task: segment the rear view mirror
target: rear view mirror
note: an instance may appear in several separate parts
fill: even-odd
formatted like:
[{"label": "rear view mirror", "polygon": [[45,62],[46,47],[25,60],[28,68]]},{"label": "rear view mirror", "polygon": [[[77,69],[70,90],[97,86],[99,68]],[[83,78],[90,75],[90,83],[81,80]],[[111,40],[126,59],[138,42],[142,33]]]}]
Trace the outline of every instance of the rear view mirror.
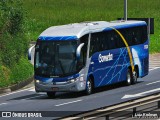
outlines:
[{"label": "rear view mirror", "polygon": [[84,43],[82,43],[77,47],[76,54],[77,60],[79,60],[81,55],[81,50],[84,45]]},{"label": "rear view mirror", "polygon": [[28,49],[28,60],[31,60],[31,55],[32,49],[36,46],[34,45]]}]

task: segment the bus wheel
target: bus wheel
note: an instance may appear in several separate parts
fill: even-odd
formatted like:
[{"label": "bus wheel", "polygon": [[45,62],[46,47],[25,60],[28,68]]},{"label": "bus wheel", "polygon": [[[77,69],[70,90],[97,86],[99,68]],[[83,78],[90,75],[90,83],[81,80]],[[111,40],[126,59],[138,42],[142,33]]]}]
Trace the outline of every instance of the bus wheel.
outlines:
[{"label": "bus wheel", "polygon": [[55,98],[55,92],[47,92],[48,97],[51,98]]},{"label": "bus wheel", "polygon": [[87,82],[86,89],[86,94],[88,95],[92,93],[93,91],[93,83],[90,77]]},{"label": "bus wheel", "polygon": [[137,82],[138,74],[136,68],[133,74],[133,77],[132,84],[136,84]]},{"label": "bus wheel", "polygon": [[132,79],[132,74],[130,69],[128,69],[127,72],[127,76],[126,85],[129,85],[127,86],[131,85]]}]

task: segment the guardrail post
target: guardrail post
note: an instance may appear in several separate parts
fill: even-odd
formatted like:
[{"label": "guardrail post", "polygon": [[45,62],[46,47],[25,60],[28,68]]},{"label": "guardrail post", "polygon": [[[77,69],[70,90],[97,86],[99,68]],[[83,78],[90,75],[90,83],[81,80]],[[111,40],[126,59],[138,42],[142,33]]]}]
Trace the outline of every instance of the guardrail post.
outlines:
[{"label": "guardrail post", "polygon": [[106,115],[106,120],[109,120],[109,115]]},{"label": "guardrail post", "polygon": [[160,108],[160,101],[158,101],[158,108]]},{"label": "guardrail post", "polygon": [[135,116],[136,112],[136,108],[137,107],[133,108],[133,116]]}]

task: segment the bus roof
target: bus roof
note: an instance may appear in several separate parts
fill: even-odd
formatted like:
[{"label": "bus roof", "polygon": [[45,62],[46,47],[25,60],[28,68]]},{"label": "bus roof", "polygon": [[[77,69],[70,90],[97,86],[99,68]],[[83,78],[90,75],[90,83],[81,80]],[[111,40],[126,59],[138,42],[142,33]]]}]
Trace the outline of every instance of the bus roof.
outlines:
[{"label": "bus roof", "polygon": [[136,26],[146,25],[146,22],[142,21],[135,21],[131,20],[129,21],[119,20],[117,21],[113,21],[109,22],[103,21],[93,21],[78,23],[69,24],[65,25],[57,26],[50,27],[41,33],[39,37],[40,40],[76,40],[82,36],[88,33],[91,33],[98,32],[111,29],[111,27],[118,29],[121,28],[125,28],[129,27]]}]

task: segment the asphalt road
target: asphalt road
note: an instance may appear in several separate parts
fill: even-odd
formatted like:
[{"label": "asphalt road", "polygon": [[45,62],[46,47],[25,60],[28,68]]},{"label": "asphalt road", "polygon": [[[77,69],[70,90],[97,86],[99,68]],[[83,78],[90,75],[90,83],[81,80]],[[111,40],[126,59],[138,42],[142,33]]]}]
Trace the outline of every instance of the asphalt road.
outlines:
[{"label": "asphalt road", "polygon": [[[95,93],[91,95],[86,96],[82,93],[57,93],[56,98],[54,99],[49,99],[45,93],[37,93],[34,91],[34,87],[32,87],[13,92],[14,93],[5,94],[0,96],[0,111],[17,111],[21,112],[30,111],[38,112],[38,111],[42,112],[42,116],[46,114],[45,113],[41,111],[53,111],[48,113],[52,118],[58,117],[62,117],[62,116],[71,114],[76,113],[83,112],[99,108],[116,104],[141,97],[151,94],[155,93],[160,92],[160,69],[158,68],[150,71],[149,75],[143,78],[139,78],[137,84],[129,86],[126,86],[122,84],[105,87],[106,88],[97,89]],[[49,118],[47,119],[53,119],[51,118],[47,117]],[[16,119],[18,118],[13,118]]]}]

